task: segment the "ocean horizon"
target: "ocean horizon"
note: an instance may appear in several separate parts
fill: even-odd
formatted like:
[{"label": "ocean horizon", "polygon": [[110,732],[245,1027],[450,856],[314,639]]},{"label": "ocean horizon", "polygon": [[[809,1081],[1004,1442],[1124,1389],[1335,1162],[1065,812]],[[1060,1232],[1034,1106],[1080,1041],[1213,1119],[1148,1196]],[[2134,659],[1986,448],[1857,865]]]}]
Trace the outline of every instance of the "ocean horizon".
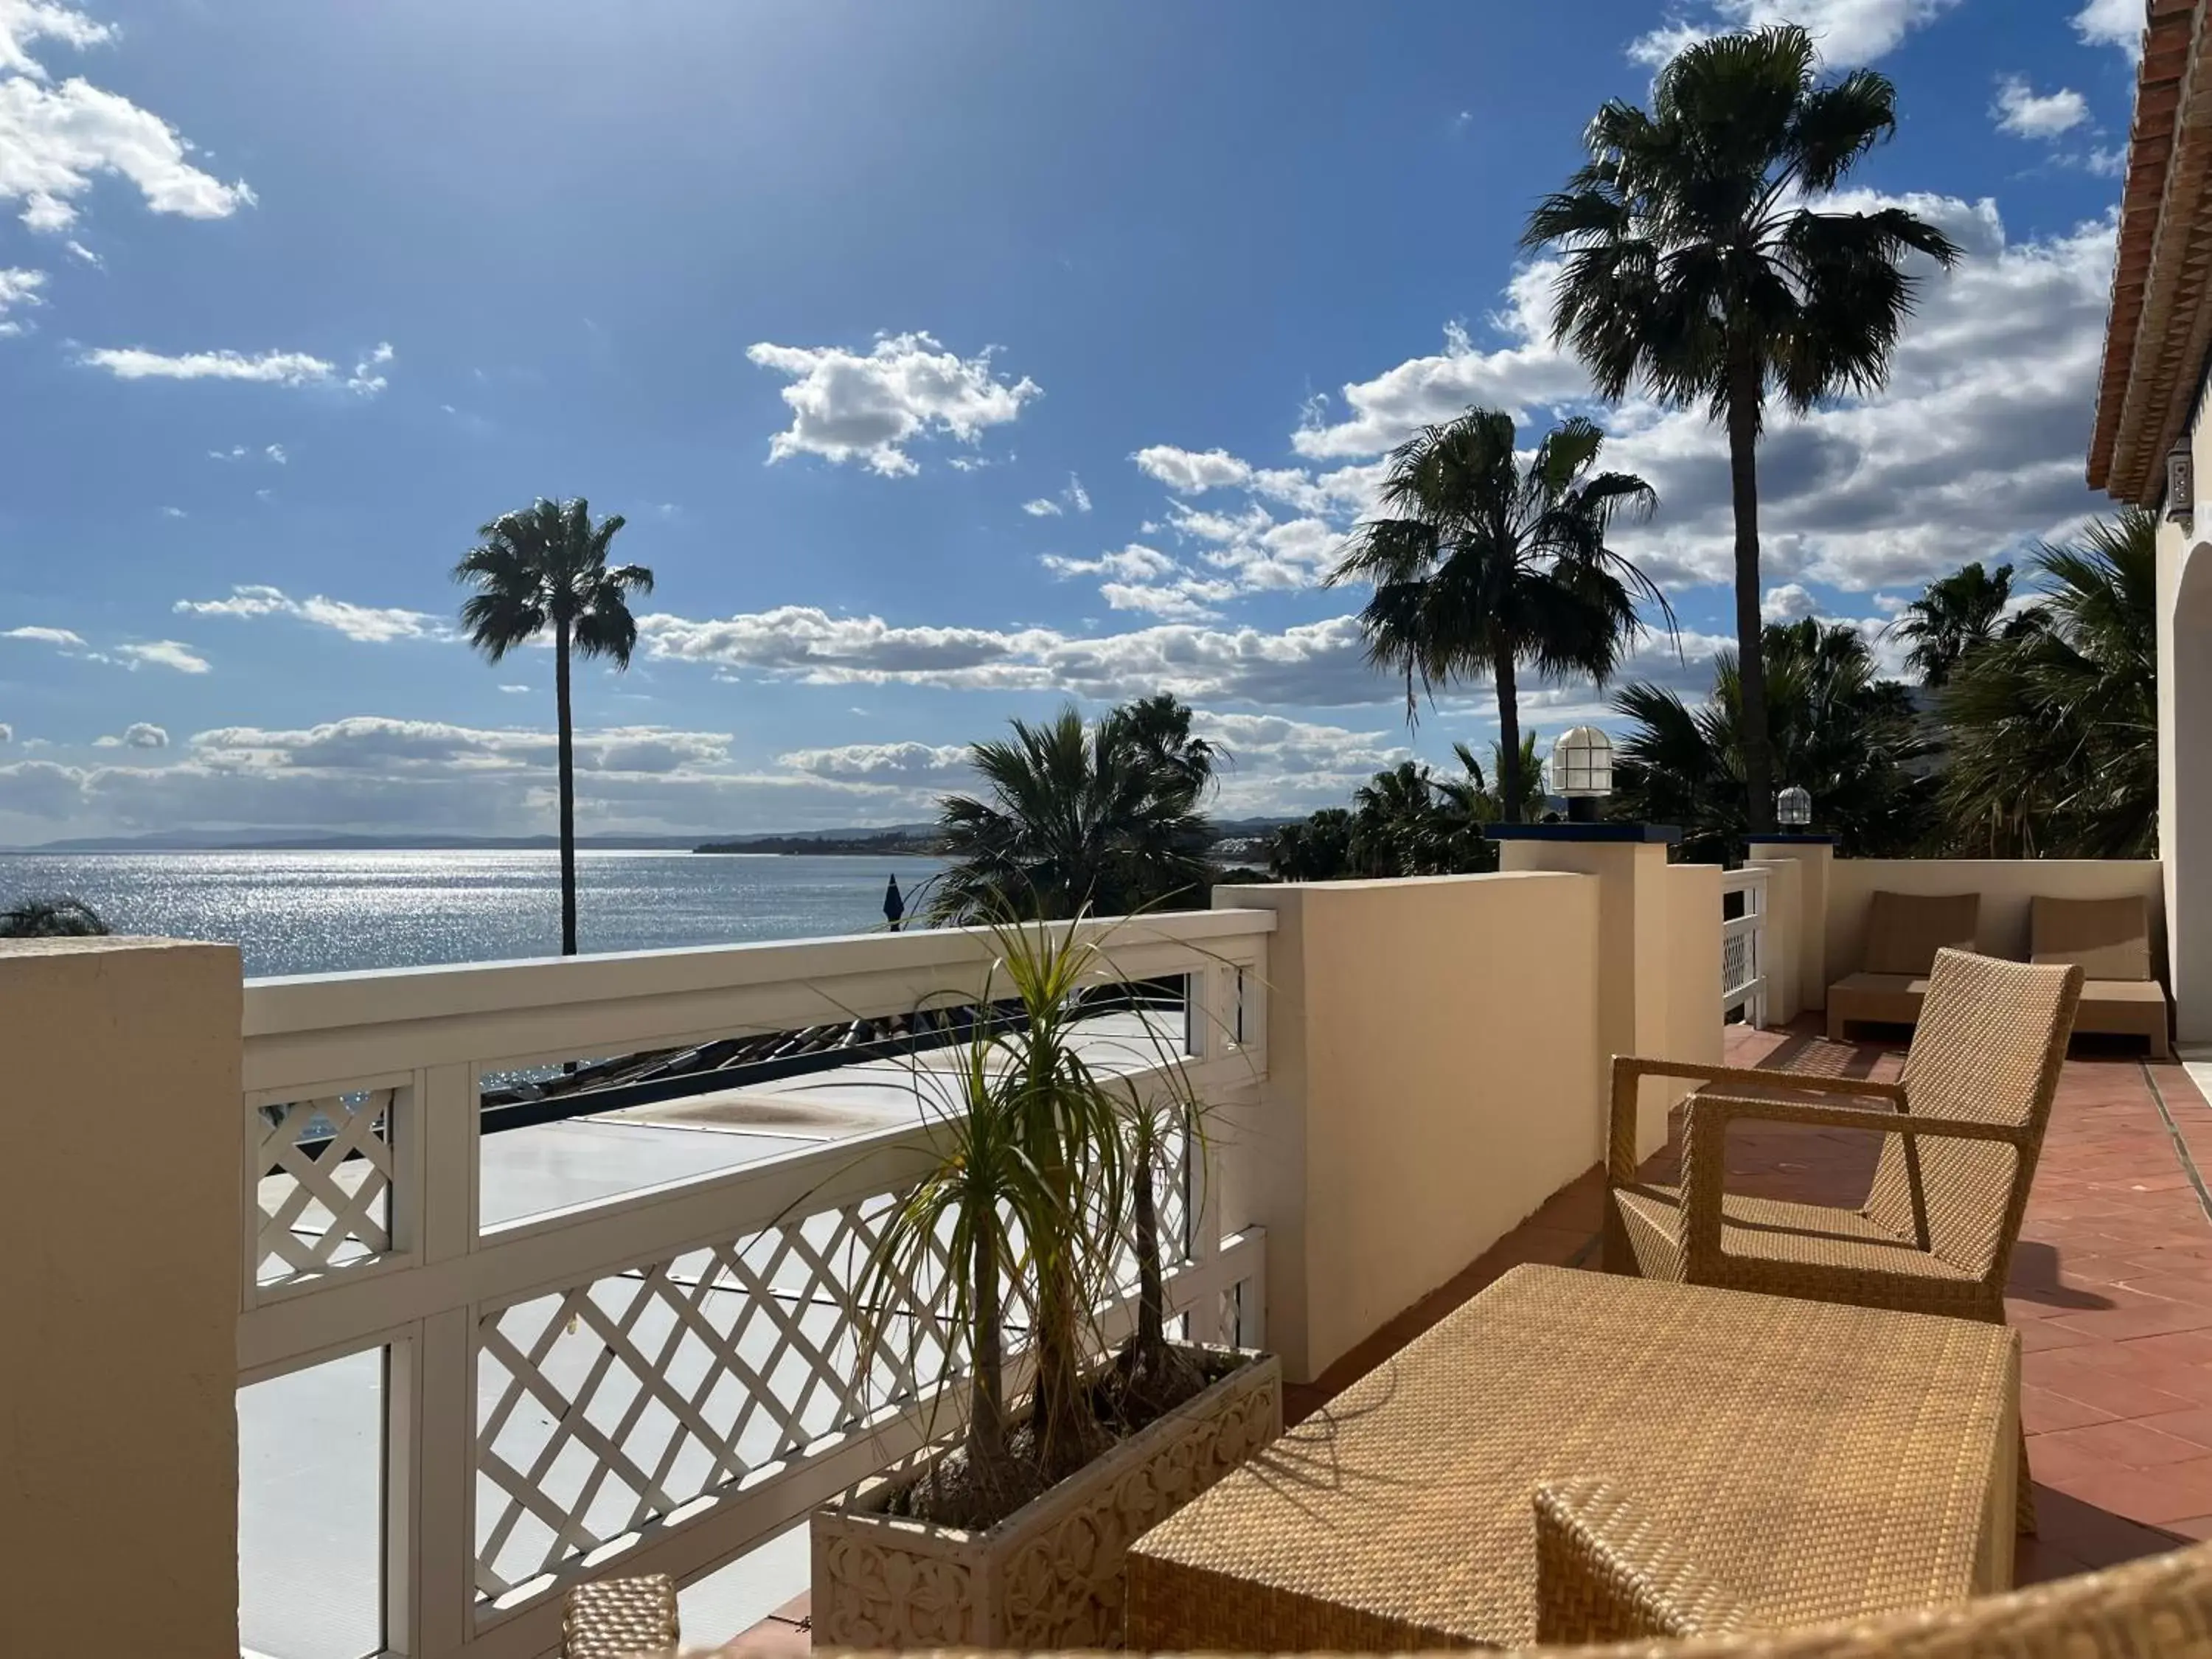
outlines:
[{"label": "ocean horizon", "polygon": [[[248,977],[347,971],[557,956],[560,944],[559,857],[554,850],[392,849],[74,852],[0,851],[0,908],[26,898],[70,895],[92,904],[114,932],[236,943]],[[579,851],[579,949],[596,953],[848,934],[883,930],[885,882],[895,876],[909,904],[944,861],[927,857],[590,849]]]}]

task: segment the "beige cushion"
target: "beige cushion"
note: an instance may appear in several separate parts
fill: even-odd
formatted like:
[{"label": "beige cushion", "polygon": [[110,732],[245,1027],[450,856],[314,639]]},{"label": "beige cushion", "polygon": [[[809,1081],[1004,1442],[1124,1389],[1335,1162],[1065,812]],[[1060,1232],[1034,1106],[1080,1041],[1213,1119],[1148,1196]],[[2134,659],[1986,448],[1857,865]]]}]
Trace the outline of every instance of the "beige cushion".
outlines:
[{"label": "beige cushion", "polygon": [[2031,961],[2039,963],[2080,964],[2089,981],[2144,981],[2151,979],[2148,906],[2142,896],[2076,901],[2037,896],[2031,903]]},{"label": "beige cushion", "polygon": [[1975,893],[1937,896],[1906,895],[1877,890],[1871,896],[1861,968],[1869,975],[1926,975],[1931,971],[1936,952],[1946,946],[1971,951],[1976,949],[1979,895]]},{"label": "beige cushion", "polygon": [[1927,977],[1902,975],[1862,973],[1851,975],[1829,988],[1827,1006],[1832,1018],[1840,1020],[1902,1024],[1916,1023],[1930,981]]}]

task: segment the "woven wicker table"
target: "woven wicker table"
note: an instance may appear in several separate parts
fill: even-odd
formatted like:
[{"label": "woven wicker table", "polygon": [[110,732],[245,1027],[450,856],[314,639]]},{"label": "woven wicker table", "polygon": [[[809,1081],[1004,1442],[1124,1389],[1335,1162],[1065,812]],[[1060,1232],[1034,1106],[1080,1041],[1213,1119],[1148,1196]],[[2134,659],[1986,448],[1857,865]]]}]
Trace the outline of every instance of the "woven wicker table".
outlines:
[{"label": "woven wicker table", "polygon": [[1604,1483],[1675,1564],[1689,1564],[1735,1628],[1771,1628],[1954,1601],[2010,1586],[2018,1409],[2018,1338],[2000,1327],[1547,1267],[1517,1267],[1139,1542],[1130,1553],[1127,1644],[1139,1651],[1354,1652],[1467,1644],[1525,1645],[1538,1635],[1534,1493]]}]

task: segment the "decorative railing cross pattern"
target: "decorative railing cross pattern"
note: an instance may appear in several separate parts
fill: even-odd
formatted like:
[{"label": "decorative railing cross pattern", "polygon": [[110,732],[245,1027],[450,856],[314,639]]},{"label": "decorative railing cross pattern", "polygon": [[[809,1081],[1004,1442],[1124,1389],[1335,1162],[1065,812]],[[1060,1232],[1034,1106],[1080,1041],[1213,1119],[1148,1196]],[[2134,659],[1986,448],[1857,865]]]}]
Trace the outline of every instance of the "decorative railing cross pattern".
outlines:
[{"label": "decorative railing cross pattern", "polygon": [[[870,1266],[888,1195],[786,1223],[744,1238],[484,1315],[477,1328],[484,1381],[502,1385],[478,1428],[478,1595],[492,1601],[854,1425],[875,1408],[915,1398],[921,1376],[939,1376],[948,1354],[939,1315],[946,1284],[941,1249],[930,1255],[927,1282],[888,1281],[893,1307],[864,1321],[860,1297],[874,1285]],[[595,1341],[598,1352],[583,1363],[581,1348]]]},{"label": "decorative railing cross pattern", "polygon": [[389,1208],[393,1174],[392,1126],[396,1090],[383,1088],[309,1099],[255,1110],[248,1115],[259,1128],[253,1164],[258,1218],[254,1277],[258,1285],[267,1286],[362,1264],[390,1250]]}]

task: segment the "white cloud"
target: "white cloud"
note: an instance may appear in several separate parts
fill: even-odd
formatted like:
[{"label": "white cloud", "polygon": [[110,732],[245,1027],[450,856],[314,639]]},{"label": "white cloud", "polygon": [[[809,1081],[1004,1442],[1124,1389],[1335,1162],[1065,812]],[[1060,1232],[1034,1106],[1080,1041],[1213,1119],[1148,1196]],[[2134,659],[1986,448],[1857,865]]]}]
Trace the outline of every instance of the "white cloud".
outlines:
[{"label": "white cloud", "polygon": [[1068,483],[1057,497],[1039,497],[1023,503],[1023,511],[1033,517],[1059,517],[1070,509],[1078,514],[1086,514],[1093,511],[1091,498],[1077,475],[1072,471],[1068,476]]},{"label": "white cloud", "polygon": [[2072,20],[2073,28],[2085,45],[2113,46],[2124,51],[2132,62],[2140,57],[2147,15],[2144,0],[2086,0]]},{"label": "white cloud", "polygon": [[2064,87],[2045,95],[2034,93],[2026,80],[2015,75],[2001,77],[1990,114],[2001,131],[2027,139],[2052,139],[2089,120],[2087,100],[2080,92]]},{"label": "white cloud", "polygon": [[345,382],[346,388],[359,395],[373,396],[386,389],[388,384],[386,376],[377,371],[392,362],[395,355],[393,347],[387,342],[380,343],[358,361]]},{"label": "white cloud", "polygon": [[48,78],[46,70],[29,55],[28,47],[38,40],[49,39],[81,49],[112,41],[115,31],[70,6],[49,0],[0,0],[0,73],[24,75],[40,81]]},{"label": "white cloud", "polygon": [[115,32],[71,6],[45,0],[0,0],[0,201],[21,201],[21,221],[34,232],[59,232],[71,228],[79,216],[76,202],[102,176],[120,176],[136,185],[150,210],[195,218],[222,218],[254,202],[253,191],[241,180],[226,184],[191,163],[191,146],[161,118],[121,96],[73,76],[56,85],[46,66],[30,54],[32,44],[43,40],[80,49],[112,41]]},{"label": "white cloud", "polygon": [[1176,559],[1152,547],[1134,543],[1088,560],[1047,554],[1039,562],[1058,576],[1098,575],[1108,577],[1097,589],[1112,610],[1144,612],[1171,620],[1200,620],[1217,615],[1215,607],[1240,591],[1235,582],[1197,574]]},{"label": "white cloud", "polygon": [[1200,493],[1212,489],[1248,485],[1255,471],[1249,464],[1218,448],[1200,453],[1165,444],[1139,449],[1132,458],[1141,471],[1179,493]]},{"label": "white cloud", "polygon": [[133,722],[120,734],[105,735],[95,739],[94,746],[100,748],[127,747],[143,750],[163,749],[169,745],[169,735],[164,727],[147,722]]},{"label": "white cloud", "polygon": [[76,258],[96,268],[104,268],[104,261],[99,254],[77,240],[70,239],[64,241],[65,251]]},{"label": "white cloud", "polygon": [[860,744],[795,750],[779,756],[779,763],[810,775],[838,781],[884,784],[926,784],[934,786],[968,778],[969,750],[967,744],[935,745],[911,741],[884,744]]},{"label": "white cloud", "polygon": [[714,620],[695,620],[659,612],[639,618],[641,637],[650,659],[700,663],[737,672],[822,684],[918,684],[969,690],[1056,691],[1086,697],[1119,699],[1165,690],[1184,697],[1298,707],[1338,707],[1391,701],[1397,690],[1364,665],[1357,623],[1349,615],[1271,632],[1250,627],[1215,629],[1176,623],[1108,635],[1079,637],[1042,628],[1002,630],[969,627],[898,627],[878,617],[835,617],[815,607],[789,606]]},{"label": "white cloud", "polygon": [[440,617],[401,607],[372,607],[316,595],[303,599],[292,598],[276,587],[262,585],[235,586],[228,598],[204,601],[178,600],[173,607],[176,613],[243,618],[284,616],[332,629],[357,642],[384,643],[402,640],[446,638],[450,633]]},{"label": "white cloud", "polygon": [[1761,607],[1762,619],[1770,623],[1790,623],[1817,614],[1818,604],[1814,595],[1801,584],[1789,583],[1769,588],[1765,594]]},{"label": "white cloud", "polygon": [[183,520],[188,516],[185,510],[173,505],[165,505],[160,509],[162,516],[174,520]]},{"label": "white cloud", "polygon": [[1589,379],[1576,362],[1550,344],[1550,296],[1560,264],[1547,258],[1527,264],[1515,273],[1508,285],[1504,308],[1489,321],[1509,343],[1492,352],[1476,349],[1464,328],[1447,326],[1443,353],[1408,360],[1368,381],[1349,384],[1341,390],[1351,416],[1337,424],[1314,422],[1296,433],[1292,446],[1300,454],[1319,459],[1376,455],[1427,421],[1452,418],[1471,404],[1503,408],[1525,421],[1533,411],[1589,398]]},{"label": "white cloud", "polygon": [[5,722],[0,722],[0,744],[12,742],[15,735],[13,726]]},{"label": "white cloud", "polygon": [[228,349],[167,355],[137,348],[101,348],[87,350],[80,360],[88,366],[103,369],[119,379],[226,380],[298,386],[329,383],[336,374],[334,364],[306,353],[271,351],[249,356]]},{"label": "white cloud", "polygon": [[[30,840],[64,831],[230,825],[494,833],[543,832],[553,823],[556,742],[552,732],[360,716],[295,730],[236,726],[201,732],[155,758],[79,768],[33,759],[0,767],[0,836]],[[899,821],[925,809],[928,795],[909,783],[873,783],[783,768],[752,772],[731,766],[729,734],[641,726],[580,732],[576,738],[579,823],[587,830],[709,830],[745,822],[763,828]]]},{"label": "white cloud", "polygon": [[20,268],[0,268],[0,337],[22,333],[27,326],[21,319],[8,315],[15,308],[36,307],[45,303],[39,291],[47,281],[47,274],[41,270]]},{"label": "white cloud", "polygon": [[1828,62],[1840,66],[1868,64],[1893,50],[1911,30],[1934,21],[1958,3],[1958,0],[1711,0],[1694,18],[1678,15],[1631,43],[1630,57],[1657,69],[1683,47],[1718,33],[1792,22],[1806,27]]},{"label": "white cloud", "polygon": [[115,647],[114,656],[134,671],[142,666],[157,666],[191,675],[209,673],[210,665],[191,647],[180,641],[165,640]]},{"label": "white cloud", "polygon": [[1104,574],[1128,581],[1152,580],[1176,574],[1181,568],[1175,559],[1159,550],[1133,542],[1119,550],[1104,553],[1093,559],[1077,559],[1057,555],[1043,555],[1039,561],[1047,569],[1061,577],[1091,574]]},{"label": "white cloud", "polygon": [[526,684],[501,684],[496,688],[501,692],[507,694],[520,695],[531,693],[534,689]]},{"label": "white cloud", "polygon": [[939,434],[973,444],[990,427],[1012,422],[1042,389],[1026,377],[1011,383],[992,371],[992,349],[963,360],[926,332],[879,335],[866,355],[841,347],[806,348],[759,342],[748,348],[749,361],[792,379],[781,395],[793,412],[793,424],[771,440],[769,462],[809,453],[835,463],[860,460],[884,477],[909,476],[920,468],[903,446]]},{"label": "white cloud", "polygon": [[[557,758],[557,739],[553,732],[513,728],[478,729],[443,722],[357,716],[301,729],[230,727],[200,732],[191,740],[195,751],[210,761],[240,768],[286,768],[404,772],[428,769],[490,772],[550,766]],[[575,764],[583,770],[664,773],[726,761],[731,735],[646,726],[611,728],[574,734]]]},{"label": "white cloud", "polygon": [[[1924,282],[1918,313],[1903,329],[1887,389],[1869,398],[1843,397],[1802,417],[1771,405],[1760,453],[1763,563],[1770,580],[1809,578],[1852,592],[1923,579],[2055,529],[2097,507],[2081,477],[2082,422],[2094,399],[2115,236],[2110,217],[2032,240],[2012,240],[1994,201],[1854,192],[1831,204],[1844,211],[1899,204],[1940,225],[1967,256],[1948,277],[1915,259]],[[1344,389],[1346,419],[1308,424],[1293,440],[1304,453],[1376,456],[1422,423],[1460,414],[1470,380],[1481,380],[1487,402],[1537,417],[1590,406],[1590,389],[1577,364],[1550,343],[1548,288],[1556,270],[1539,264],[1521,271],[1495,324],[1505,342],[1498,350],[1419,359]],[[1624,527],[1617,541],[1672,588],[1729,580],[1733,562],[1725,435],[1699,410],[1669,410],[1634,395],[1601,416],[1610,434],[1605,464],[1643,475],[1659,492],[1659,514],[1651,526]],[[1480,364],[1480,374],[1445,373],[1455,360]]]},{"label": "white cloud", "polygon": [[283,445],[272,443],[264,447],[263,453],[273,464],[283,465],[288,464],[289,457]]},{"label": "white cloud", "polygon": [[42,626],[27,625],[0,631],[0,638],[47,644],[59,648],[78,650],[85,648],[87,643],[82,636],[69,629]]}]

